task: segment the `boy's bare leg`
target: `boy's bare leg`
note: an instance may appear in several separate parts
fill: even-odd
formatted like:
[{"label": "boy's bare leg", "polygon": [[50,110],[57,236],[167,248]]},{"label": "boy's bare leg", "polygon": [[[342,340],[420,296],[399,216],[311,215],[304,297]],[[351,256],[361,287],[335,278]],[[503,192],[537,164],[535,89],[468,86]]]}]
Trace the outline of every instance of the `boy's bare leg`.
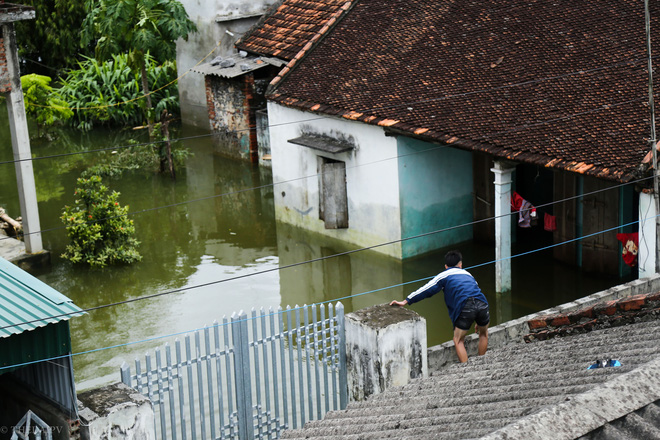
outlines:
[{"label": "boy's bare leg", "polygon": [[454,332],[453,341],[455,345],[456,354],[460,362],[463,363],[467,362],[468,358],[466,350],[464,343],[465,336],[467,335],[468,331],[457,328],[459,327],[454,327]]},{"label": "boy's bare leg", "polygon": [[479,336],[478,349],[478,353],[480,356],[485,354],[487,350],[488,344],[488,325],[480,326],[475,324],[475,329]]}]

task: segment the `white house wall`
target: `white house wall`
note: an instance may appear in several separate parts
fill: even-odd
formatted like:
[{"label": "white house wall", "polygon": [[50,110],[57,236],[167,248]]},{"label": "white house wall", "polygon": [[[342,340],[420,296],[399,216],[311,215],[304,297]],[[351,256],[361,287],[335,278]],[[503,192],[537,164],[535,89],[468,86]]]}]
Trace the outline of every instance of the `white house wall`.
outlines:
[{"label": "white house wall", "polygon": [[[351,243],[358,247],[366,247],[401,239],[398,166],[397,161],[397,140],[393,137],[386,137],[382,128],[339,118],[325,117],[288,108],[268,102],[276,219],[280,221],[310,230]],[[325,229],[325,222],[319,218],[319,199],[318,156],[345,162],[348,205],[348,217],[349,227],[345,229]],[[353,137],[356,149],[348,152],[332,154],[291,143],[287,140],[299,137],[303,131],[332,136]],[[401,259],[401,242],[377,247],[376,251]]]},{"label": "white house wall", "polygon": [[[213,50],[216,50],[203,62],[208,62],[218,55],[225,56],[235,52],[234,42],[244,34],[276,0],[179,0],[184,6],[190,18],[197,26],[199,32],[189,35],[188,42],[180,39],[177,43],[177,64],[179,80],[179,92],[182,120],[186,124],[209,129],[209,119],[207,109],[204,76],[198,73],[189,72],[189,69],[196,65]],[[230,35],[227,30],[235,35]]]}]

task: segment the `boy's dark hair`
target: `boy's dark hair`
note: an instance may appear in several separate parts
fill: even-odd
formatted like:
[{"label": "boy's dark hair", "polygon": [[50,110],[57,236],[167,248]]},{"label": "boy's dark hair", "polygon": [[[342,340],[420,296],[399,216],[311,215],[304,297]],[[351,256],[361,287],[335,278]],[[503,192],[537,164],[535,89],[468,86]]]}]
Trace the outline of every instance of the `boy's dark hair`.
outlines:
[{"label": "boy's dark hair", "polygon": [[454,251],[449,251],[445,256],[445,263],[447,267],[454,267],[458,265],[462,260],[462,254],[457,250],[452,250]]}]

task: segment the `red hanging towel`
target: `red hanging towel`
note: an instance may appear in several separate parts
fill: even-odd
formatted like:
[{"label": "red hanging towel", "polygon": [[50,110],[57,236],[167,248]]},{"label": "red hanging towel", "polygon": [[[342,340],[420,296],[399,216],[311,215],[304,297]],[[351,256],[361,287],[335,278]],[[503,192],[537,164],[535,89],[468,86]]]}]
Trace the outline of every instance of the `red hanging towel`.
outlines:
[{"label": "red hanging towel", "polygon": [[545,212],[544,217],[544,229],[551,232],[556,230],[557,229],[556,222],[556,216],[551,215]]},{"label": "red hanging towel", "polygon": [[516,191],[512,192],[511,201],[511,211],[514,212],[518,212],[520,209],[524,200]]},{"label": "red hanging towel", "polygon": [[617,239],[623,244],[622,257],[625,263],[629,266],[633,267],[637,265],[638,243],[638,233],[617,233]]}]

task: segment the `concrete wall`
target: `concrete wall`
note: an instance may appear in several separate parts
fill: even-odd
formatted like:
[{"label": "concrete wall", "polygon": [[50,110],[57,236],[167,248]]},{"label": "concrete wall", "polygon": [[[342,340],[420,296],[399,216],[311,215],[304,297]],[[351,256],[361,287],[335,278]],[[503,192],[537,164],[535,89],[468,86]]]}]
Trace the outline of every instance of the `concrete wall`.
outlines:
[{"label": "concrete wall", "polygon": [[[326,117],[285,107],[269,102],[268,106],[276,214],[276,220],[326,235],[362,247],[401,239],[398,165],[397,160],[397,140],[392,137],[386,137],[382,128],[343,119]],[[345,162],[349,218],[349,227],[345,229],[326,229],[323,221],[319,219],[319,193],[318,156]],[[342,136],[351,139],[357,148],[348,152],[333,154],[286,142],[310,131],[332,137]],[[379,252],[401,259],[401,243],[374,248]]]},{"label": "concrete wall", "polygon": [[[177,58],[178,76],[185,75],[179,82],[179,92],[183,123],[204,128],[209,128],[208,114],[206,104],[204,75],[187,71],[214,50],[205,62],[209,62],[214,57],[227,55],[235,51],[233,46],[236,40],[253,25],[275,0],[180,0],[184,6],[190,18],[197,26],[198,32],[189,36],[188,41],[178,40],[177,45]],[[226,33],[226,31],[233,32],[233,36]]]},{"label": "concrete wall", "polygon": [[[473,222],[473,170],[471,153],[446,146],[431,144],[405,137],[398,136],[398,143],[402,232],[403,237],[409,237],[462,224]],[[415,256],[472,239],[472,225],[412,240],[408,240],[402,243],[403,258]]]},{"label": "concrete wall", "polygon": [[125,439],[156,440],[153,406],[149,399],[121,382],[104,387],[87,391],[78,395],[80,402],[80,409],[79,413],[81,425],[80,432],[82,440],[103,440],[114,439],[118,440]]},{"label": "concrete wall", "polygon": [[212,76],[206,76],[206,92],[210,126],[212,131],[215,135],[215,147],[221,149],[221,153],[230,157],[245,159],[250,157],[250,136],[251,130],[249,113],[250,105],[249,95],[252,87],[253,76],[249,74],[231,80]]},{"label": "concrete wall", "polygon": [[346,342],[348,393],[350,401],[363,400],[374,394],[378,394],[392,387],[398,387],[409,383],[411,379],[428,376],[427,355],[426,321],[421,316],[409,309],[390,306],[386,303],[357,311],[346,315]]},{"label": "concrete wall", "polygon": [[[660,274],[654,274],[650,277],[632,281],[622,285],[615,286],[609,289],[548,309],[500,324],[489,329],[489,348],[497,347],[515,343],[524,343],[522,338],[530,332],[528,321],[543,315],[549,315],[577,310],[600,302],[660,291]],[[448,342],[429,348],[428,353],[429,371],[437,370],[457,361],[453,341]],[[469,357],[477,354],[477,335],[473,334],[466,337],[465,343]]]}]

